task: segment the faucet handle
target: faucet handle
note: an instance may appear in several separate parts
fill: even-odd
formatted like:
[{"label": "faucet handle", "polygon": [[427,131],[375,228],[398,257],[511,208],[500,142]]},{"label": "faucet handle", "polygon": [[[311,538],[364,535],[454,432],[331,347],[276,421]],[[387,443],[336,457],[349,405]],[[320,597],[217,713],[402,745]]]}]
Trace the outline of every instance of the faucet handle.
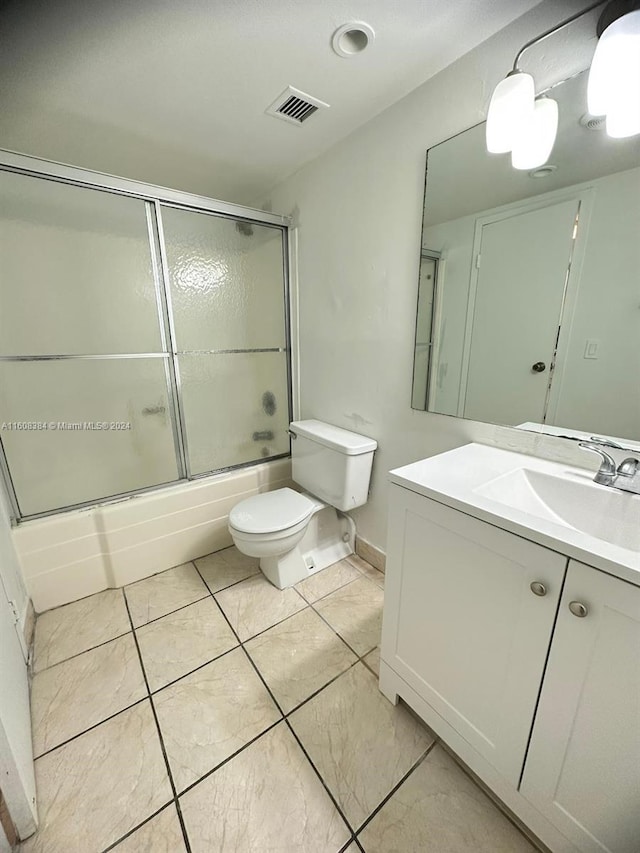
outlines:
[{"label": "faucet handle", "polygon": [[622,461],[618,467],[617,472],[618,476],[633,477],[640,471],[640,460],[633,457],[628,457]]},{"label": "faucet handle", "polygon": [[594,478],[594,482],[604,485],[611,485],[612,482],[616,475],[616,465],[612,457],[596,442],[578,442],[578,447],[599,455],[601,459],[601,464],[599,469]]},{"label": "faucet handle", "polygon": [[588,443],[611,448],[620,450],[624,449],[621,445],[611,439],[598,437],[599,436],[591,436]]}]

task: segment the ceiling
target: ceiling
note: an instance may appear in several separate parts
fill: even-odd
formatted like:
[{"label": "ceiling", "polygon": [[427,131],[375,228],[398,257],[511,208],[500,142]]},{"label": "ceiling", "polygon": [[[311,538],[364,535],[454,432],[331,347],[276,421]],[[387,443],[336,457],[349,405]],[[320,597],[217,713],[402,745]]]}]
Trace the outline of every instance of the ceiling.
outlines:
[{"label": "ceiling", "polygon": [[[51,0],[7,0],[0,4],[0,80],[0,147],[7,149],[241,203],[254,203],[269,189],[504,26],[538,4],[539,0],[254,0]],[[331,104],[298,127],[264,114],[265,110],[288,84]],[[349,59],[339,58],[330,47],[331,34],[343,22],[365,20],[375,29],[376,39],[364,53]]]}]

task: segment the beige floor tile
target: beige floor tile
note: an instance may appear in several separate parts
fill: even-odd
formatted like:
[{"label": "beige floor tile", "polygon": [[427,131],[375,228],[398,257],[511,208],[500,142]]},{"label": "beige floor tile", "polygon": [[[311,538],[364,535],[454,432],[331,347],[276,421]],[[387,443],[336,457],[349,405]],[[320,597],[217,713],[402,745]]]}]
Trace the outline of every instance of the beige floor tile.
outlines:
[{"label": "beige floor tile", "polygon": [[242,649],[236,649],[156,694],[154,700],[171,769],[178,792],[183,790],[278,720],[281,716]]},{"label": "beige floor tile", "polygon": [[378,586],[364,577],[363,576],[319,601],[313,606],[359,656],[367,653],[379,644],[380,640],[384,593]]},{"label": "beige floor tile", "polygon": [[146,701],[127,710],[65,745],[49,753],[35,762],[40,826],[39,831],[22,845],[20,853],[86,853],[103,850],[171,800],[172,794],[150,704]]},{"label": "beige floor tile", "polygon": [[136,632],[145,670],[151,691],[158,689],[236,646],[237,640],[214,600],[209,596],[204,599],[141,627]]},{"label": "beige floor tile", "polygon": [[367,577],[383,589],[384,587],[385,574],[380,571],[357,555],[353,554],[346,558],[348,562],[352,564],[361,574]]},{"label": "beige floor tile", "polygon": [[314,602],[337,589],[358,578],[360,574],[357,569],[344,559],[298,583],[295,588],[309,603]]},{"label": "beige floor tile", "polygon": [[262,631],[287,618],[305,607],[306,603],[294,589],[278,590],[261,574],[250,578],[234,586],[219,592],[215,596],[241,641],[247,640]]},{"label": "beige floor tile", "polygon": [[284,712],[288,712],[354,663],[358,659],[314,611],[307,608],[249,641],[246,648]]},{"label": "beige floor tile", "polygon": [[248,557],[232,547],[206,556],[195,561],[197,567],[210,590],[216,592],[260,572],[259,562],[257,558]]},{"label": "beige floor tile", "polygon": [[365,829],[360,838],[367,853],[404,853],[409,850],[424,853],[533,853],[534,849],[528,841],[440,746],[436,746],[422,763],[400,787]]},{"label": "beige floor tile", "polygon": [[147,692],[133,635],[127,634],[34,675],[31,692],[31,707],[34,753],[40,755],[145,697]]},{"label": "beige floor tile", "polygon": [[380,670],[380,649],[376,648],[362,659],[376,675],[379,676]]},{"label": "beige floor tile", "polygon": [[183,836],[175,806],[171,804],[147,823],[128,837],[114,848],[114,853],[186,853],[186,848],[184,843]]},{"label": "beige floor tile", "polygon": [[333,804],[288,728],[282,723],[261,737],[249,747],[181,798],[181,807],[193,853],[209,853],[214,850],[229,853],[277,853],[337,853],[349,839],[349,833]]},{"label": "beige floor tile", "polygon": [[432,743],[431,735],[401,706],[393,706],[379,693],[376,678],[360,663],[353,667],[290,716],[289,720],[319,772],[340,804],[353,827],[358,827]]},{"label": "beige floor tile", "polygon": [[36,622],[34,652],[34,671],[37,672],[130,631],[130,623],[121,589],[110,589],[39,615]]},{"label": "beige floor tile", "polygon": [[138,627],[202,598],[208,594],[208,590],[192,563],[187,563],[124,587],[134,627]]}]

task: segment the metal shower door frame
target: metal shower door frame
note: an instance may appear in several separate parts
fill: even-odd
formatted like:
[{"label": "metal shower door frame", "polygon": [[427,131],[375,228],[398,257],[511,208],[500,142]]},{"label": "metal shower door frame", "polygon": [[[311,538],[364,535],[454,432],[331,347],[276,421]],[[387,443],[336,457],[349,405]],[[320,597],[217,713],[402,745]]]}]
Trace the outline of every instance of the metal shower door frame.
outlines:
[{"label": "metal shower door frame", "polygon": [[28,515],[21,511],[4,447],[0,435],[0,473],[10,505],[12,523],[55,515],[67,511],[115,502],[177,484],[286,457],[289,453],[281,454],[196,474],[191,474],[175,326],[172,309],[168,263],[162,225],[162,205],[198,213],[205,213],[236,221],[244,221],[280,230],[282,239],[283,287],[285,326],[285,347],[235,350],[213,350],[209,352],[285,352],[286,360],[289,422],[293,412],[290,269],[289,218],[257,209],[62,164],[0,149],[0,170],[130,197],[144,202],[155,291],[162,352],[153,353],[78,355],[0,356],[0,361],[35,361],[134,358],[163,358],[178,479]]}]

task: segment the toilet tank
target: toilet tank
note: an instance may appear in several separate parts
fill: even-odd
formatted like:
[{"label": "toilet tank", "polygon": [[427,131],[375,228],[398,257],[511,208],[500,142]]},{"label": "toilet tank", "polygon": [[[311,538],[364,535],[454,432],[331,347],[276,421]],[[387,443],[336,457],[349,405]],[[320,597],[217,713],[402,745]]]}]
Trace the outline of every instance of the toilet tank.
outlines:
[{"label": "toilet tank", "polygon": [[367,500],[374,452],[377,446],[376,440],[315,420],[304,420],[290,423],[292,441],[292,477],[295,482],[316,497],[339,510],[346,511],[365,504]]}]

